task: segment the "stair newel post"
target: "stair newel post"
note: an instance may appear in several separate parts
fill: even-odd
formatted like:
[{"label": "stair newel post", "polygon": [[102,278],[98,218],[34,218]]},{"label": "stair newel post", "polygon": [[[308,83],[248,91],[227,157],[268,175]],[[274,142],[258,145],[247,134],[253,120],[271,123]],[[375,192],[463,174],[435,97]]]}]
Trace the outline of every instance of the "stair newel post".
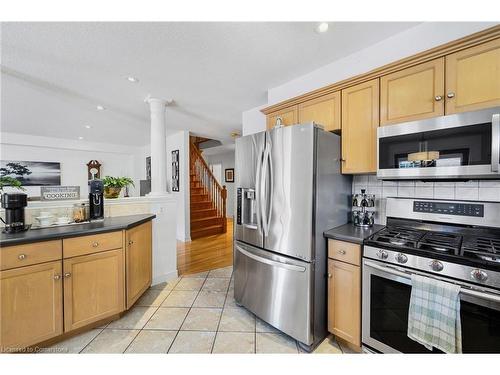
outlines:
[{"label": "stair newel post", "polygon": [[223,223],[222,221],[223,229],[223,233],[226,233],[227,229],[226,210],[226,206],[227,190],[225,185],[223,185],[221,193],[222,205],[222,217]]}]

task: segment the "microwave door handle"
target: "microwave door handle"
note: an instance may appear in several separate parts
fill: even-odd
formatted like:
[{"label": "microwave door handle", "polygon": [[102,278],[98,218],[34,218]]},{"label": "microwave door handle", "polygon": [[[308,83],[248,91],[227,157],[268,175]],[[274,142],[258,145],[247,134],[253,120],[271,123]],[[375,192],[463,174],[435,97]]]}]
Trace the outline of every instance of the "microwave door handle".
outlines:
[{"label": "microwave door handle", "polygon": [[492,149],[491,156],[491,168],[492,172],[500,172],[500,114],[494,114],[492,117],[492,130],[491,151]]},{"label": "microwave door handle", "polygon": [[[419,275],[426,276],[432,279],[430,276],[415,272],[411,272],[413,273],[399,271],[391,267],[383,266],[377,264],[373,262],[364,260],[364,264],[372,268],[374,268],[393,275],[408,279],[411,279],[411,274],[414,273]],[[494,302],[500,303],[500,295],[478,291],[467,288],[461,287],[460,289],[460,293],[466,295],[475,297]]]}]

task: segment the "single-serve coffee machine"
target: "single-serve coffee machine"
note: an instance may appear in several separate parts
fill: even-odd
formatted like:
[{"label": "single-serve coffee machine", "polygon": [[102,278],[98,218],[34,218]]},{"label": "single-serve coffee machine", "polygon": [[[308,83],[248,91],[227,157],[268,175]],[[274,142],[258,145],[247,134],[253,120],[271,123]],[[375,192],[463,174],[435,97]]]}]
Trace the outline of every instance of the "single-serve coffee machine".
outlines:
[{"label": "single-serve coffee machine", "polygon": [[25,225],[25,216],[24,209],[27,205],[27,195],[23,193],[3,193],[1,197],[1,207],[5,209],[5,222],[4,220],[5,227],[3,230],[4,233],[12,233],[21,232],[29,229],[31,227],[29,225]]},{"label": "single-serve coffee machine", "polygon": [[89,220],[93,221],[98,220],[102,220],[104,217],[104,199],[103,195],[104,187],[103,181],[99,179],[93,179],[88,181],[89,189]]}]

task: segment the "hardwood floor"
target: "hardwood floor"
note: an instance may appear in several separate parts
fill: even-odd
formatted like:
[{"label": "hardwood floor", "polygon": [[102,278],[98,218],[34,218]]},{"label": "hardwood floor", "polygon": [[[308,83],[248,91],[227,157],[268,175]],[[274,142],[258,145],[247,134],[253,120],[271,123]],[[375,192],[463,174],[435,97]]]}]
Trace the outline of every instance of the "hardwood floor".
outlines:
[{"label": "hardwood floor", "polygon": [[228,219],[227,224],[227,233],[204,237],[188,242],[177,242],[177,260],[179,275],[183,275],[201,272],[232,265],[233,259],[233,223],[232,219]]}]

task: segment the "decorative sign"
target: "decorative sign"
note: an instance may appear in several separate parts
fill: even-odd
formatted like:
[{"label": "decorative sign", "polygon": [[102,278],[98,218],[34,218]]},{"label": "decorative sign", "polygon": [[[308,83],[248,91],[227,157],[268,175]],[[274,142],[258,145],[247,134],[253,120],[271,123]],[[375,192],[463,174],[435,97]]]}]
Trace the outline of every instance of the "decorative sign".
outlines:
[{"label": "decorative sign", "polygon": [[179,192],[179,150],[176,150],[172,151],[172,191],[177,192]]},{"label": "decorative sign", "polygon": [[41,187],[41,201],[49,201],[70,200],[76,200],[80,199],[80,186],[56,186],[52,187]]}]

